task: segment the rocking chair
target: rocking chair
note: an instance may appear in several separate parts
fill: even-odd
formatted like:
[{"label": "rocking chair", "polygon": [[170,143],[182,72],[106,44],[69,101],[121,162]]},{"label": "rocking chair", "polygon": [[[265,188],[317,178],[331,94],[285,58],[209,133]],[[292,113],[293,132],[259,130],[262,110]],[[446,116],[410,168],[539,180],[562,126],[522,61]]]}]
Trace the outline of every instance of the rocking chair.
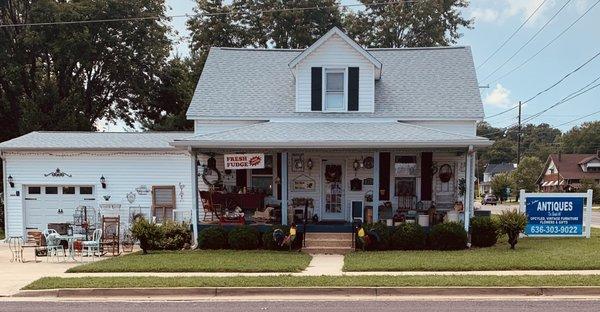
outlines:
[{"label": "rocking chair", "polygon": [[209,214],[212,222],[213,220],[214,222],[215,216],[218,221],[219,220],[222,208],[220,204],[214,204],[212,198],[212,193],[208,191],[199,191],[202,204],[204,211],[204,216],[203,221],[207,220]]}]

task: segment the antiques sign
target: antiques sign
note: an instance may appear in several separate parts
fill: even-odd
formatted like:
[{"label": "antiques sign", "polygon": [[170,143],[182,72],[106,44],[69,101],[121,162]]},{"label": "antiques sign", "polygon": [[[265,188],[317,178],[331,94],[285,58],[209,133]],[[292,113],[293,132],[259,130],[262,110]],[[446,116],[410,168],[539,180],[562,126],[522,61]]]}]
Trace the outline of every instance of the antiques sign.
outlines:
[{"label": "antiques sign", "polygon": [[225,170],[246,169],[265,169],[265,154],[225,154],[224,157]]},{"label": "antiques sign", "polygon": [[584,197],[571,197],[566,193],[563,197],[545,197],[543,196],[527,197],[525,201],[525,207],[527,218],[527,223],[525,233],[530,236],[583,236]]}]

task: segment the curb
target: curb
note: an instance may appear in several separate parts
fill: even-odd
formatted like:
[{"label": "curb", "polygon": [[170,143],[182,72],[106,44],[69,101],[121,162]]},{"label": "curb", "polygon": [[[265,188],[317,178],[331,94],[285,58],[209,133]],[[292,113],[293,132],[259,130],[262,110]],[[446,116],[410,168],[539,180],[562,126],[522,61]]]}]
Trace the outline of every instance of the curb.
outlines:
[{"label": "curb", "polygon": [[130,297],[200,297],[204,298],[229,297],[274,296],[278,297],[295,296],[315,297],[334,296],[390,297],[395,296],[467,296],[471,297],[492,296],[500,297],[505,296],[600,296],[600,287],[580,286],[582,287],[300,287],[296,288],[290,287],[255,287],[251,288],[241,287],[209,287],[187,288],[107,288],[73,289],[29,290],[20,291],[12,297],[53,297],[57,298]]}]

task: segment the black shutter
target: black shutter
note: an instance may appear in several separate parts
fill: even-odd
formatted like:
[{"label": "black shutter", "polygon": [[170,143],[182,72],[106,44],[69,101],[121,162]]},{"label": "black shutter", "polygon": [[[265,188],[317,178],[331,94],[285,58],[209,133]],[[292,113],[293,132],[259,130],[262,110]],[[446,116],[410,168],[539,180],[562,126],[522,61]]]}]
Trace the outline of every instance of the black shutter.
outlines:
[{"label": "black shutter", "polygon": [[348,111],[358,111],[359,109],[359,67],[349,67],[348,72]]},{"label": "black shutter", "polygon": [[311,111],[321,111],[322,109],[322,67],[312,67],[311,70]]}]

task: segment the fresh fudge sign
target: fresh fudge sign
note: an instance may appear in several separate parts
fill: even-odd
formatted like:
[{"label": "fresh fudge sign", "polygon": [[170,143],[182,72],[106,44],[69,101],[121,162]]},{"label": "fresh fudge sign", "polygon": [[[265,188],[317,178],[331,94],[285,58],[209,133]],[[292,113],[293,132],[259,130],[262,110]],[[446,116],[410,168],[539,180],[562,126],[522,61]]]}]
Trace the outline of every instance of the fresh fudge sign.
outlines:
[{"label": "fresh fudge sign", "polygon": [[246,169],[265,169],[265,158],[264,154],[225,154],[224,157],[225,166],[225,170]]},{"label": "fresh fudge sign", "polygon": [[526,197],[525,206],[528,222],[525,230],[525,234],[531,236],[583,236],[584,197],[570,197],[566,195],[563,197],[548,197],[538,196]]}]

